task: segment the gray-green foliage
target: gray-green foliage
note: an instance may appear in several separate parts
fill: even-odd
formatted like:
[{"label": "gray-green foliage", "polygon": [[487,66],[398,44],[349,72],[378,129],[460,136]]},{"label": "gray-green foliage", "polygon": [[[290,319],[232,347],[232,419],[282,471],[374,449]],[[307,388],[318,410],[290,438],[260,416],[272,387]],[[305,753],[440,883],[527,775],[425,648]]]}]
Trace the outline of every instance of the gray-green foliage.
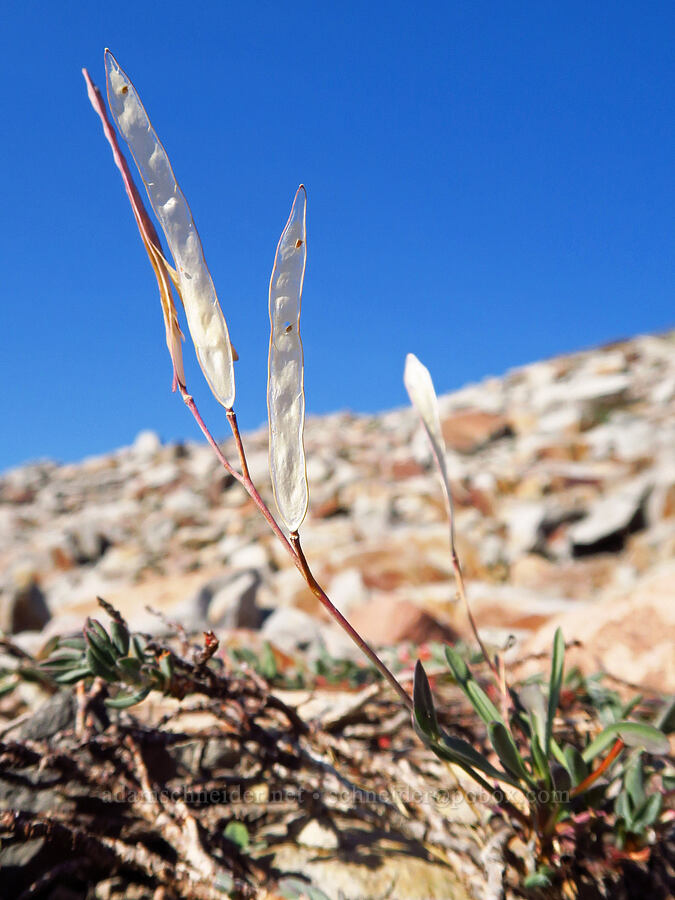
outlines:
[{"label": "gray-green foliage", "polygon": [[517,789],[528,801],[533,824],[538,831],[550,834],[558,821],[581,807],[606,799],[607,780],[601,783],[601,791],[591,775],[591,765],[598,755],[612,746],[640,748],[637,759],[628,770],[615,809],[625,831],[644,829],[655,822],[663,808],[660,792],[647,797],[642,788],[641,750],[654,754],[665,754],[669,748],[665,733],[653,724],[622,719],[608,723],[582,751],[569,743],[561,747],[555,736],[555,722],[563,680],[564,648],[562,633],[558,628],[554,641],[547,696],[536,682],[527,684],[518,692],[511,690],[509,694],[512,711],[508,717],[499,709],[480,685],[463,657],[452,647],[446,647],[446,656],[453,677],[484,724],[499,767],[465,740],[451,736],[440,727],[429,683],[422,664],[418,662],[415,670],[413,724],[419,736],[439,758],[459,766],[498,800],[500,796],[496,782]]}]

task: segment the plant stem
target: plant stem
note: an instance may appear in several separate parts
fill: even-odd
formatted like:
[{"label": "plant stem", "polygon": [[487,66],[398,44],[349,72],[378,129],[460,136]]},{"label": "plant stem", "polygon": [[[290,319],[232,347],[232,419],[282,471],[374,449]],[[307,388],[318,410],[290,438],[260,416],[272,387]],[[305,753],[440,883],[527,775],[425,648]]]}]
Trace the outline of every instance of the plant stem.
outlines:
[{"label": "plant stem", "polygon": [[291,532],[290,540],[301,566],[301,570],[309,587],[330,614],[344,630],[395,690],[408,709],[412,710],[413,706],[411,698],[392,673],[373,650],[329,599],[314,577],[310,569],[301,546],[298,532]]},{"label": "plant stem", "polygon": [[570,791],[570,796],[574,797],[585,791],[606,771],[622,750],[625,745],[621,739],[617,739],[608,755],[598,767],[594,770],[578,785]]},{"label": "plant stem", "polygon": [[233,408],[227,409],[227,416],[235,441],[242,469],[242,473],[245,481],[250,481],[249,472],[244,448],[238,426],[236,415]]},{"label": "plant stem", "polygon": [[185,391],[181,391],[185,403],[223,466],[245,489],[287,551],[311,590],[333,618],[345,631],[394,689],[408,709],[412,710],[412,699],[385,664],[334,605],[314,577],[303,553],[297,533],[292,533],[290,541],[283,532],[257,490],[250,476],[246,462],[245,453],[234,410],[227,409],[228,421],[233,433],[242,467],[243,474],[236,471],[230,464],[204,422],[191,395]]}]

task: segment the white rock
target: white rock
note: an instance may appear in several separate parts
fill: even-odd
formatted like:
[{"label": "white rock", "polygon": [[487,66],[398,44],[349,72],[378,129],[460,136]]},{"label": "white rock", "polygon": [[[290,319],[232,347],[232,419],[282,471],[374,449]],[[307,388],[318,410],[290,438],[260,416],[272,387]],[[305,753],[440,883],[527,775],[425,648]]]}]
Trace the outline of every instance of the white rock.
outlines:
[{"label": "white rock", "polygon": [[614,492],[599,499],[593,506],[586,517],[570,527],[570,537],[575,549],[589,547],[620,532],[628,530],[647,498],[651,485],[641,478],[626,485]]},{"label": "white rock", "polygon": [[348,616],[353,609],[366,603],[370,597],[370,593],[364,584],[361,572],[355,568],[347,568],[339,572],[331,579],[327,593],[333,603],[343,615]]},{"label": "white rock", "polygon": [[300,845],[317,849],[333,850],[338,847],[338,838],[334,829],[329,828],[316,820],[312,819],[303,827],[298,836],[297,840]]},{"label": "white rock", "polygon": [[132,448],[135,455],[142,458],[150,458],[156,454],[161,448],[162,444],[159,435],[155,432],[151,430],[142,430],[136,437],[133,443]]}]

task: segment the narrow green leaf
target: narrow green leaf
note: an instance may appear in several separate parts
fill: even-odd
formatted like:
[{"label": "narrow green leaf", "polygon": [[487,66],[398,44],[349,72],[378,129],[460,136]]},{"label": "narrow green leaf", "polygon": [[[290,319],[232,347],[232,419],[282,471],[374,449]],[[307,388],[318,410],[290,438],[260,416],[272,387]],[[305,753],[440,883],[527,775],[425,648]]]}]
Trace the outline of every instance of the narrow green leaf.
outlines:
[{"label": "narrow green leaf", "polygon": [[440,734],[431,691],[427,677],[421,661],[417,660],[415,667],[413,685],[413,704],[414,716],[421,731],[430,739],[436,741],[440,739]]},{"label": "narrow green leaf", "polygon": [[666,734],[669,734],[675,731],[675,694],[664,703],[664,704],[654,723],[654,725]]},{"label": "narrow green leaf", "polygon": [[113,667],[109,665],[94,645],[88,645],[86,652],[86,658],[88,666],[93,674],[98,676],[110,682],[117,680],[117,675]]},{"label": "narrow green leaf", "polygon": [[513,738],[502,722],[492,722],[487,726],[491,742],[497,754],[504,769],[516,778],[525,780],[531,787],[535,787],[535,783],[527,770]]},{"label": "narrow green leaf", "polygon": [[617,797],[614,805],[614,809],[616,816],[624,819],[629,829],[632,822],[632,814],[633,806],[627,791],[623,790]]},{"label": "narrow green leaf", "polygon": [[646,798],[644,787],[643,768],[640,756],[638,756],[629,766],[625,775],[625,788],[630,798],[635,809],[641,808],[645,802]]},{"label": "narrow green leaf", "polygon": [[170,653],[162,653],[158,659],[159,668],[166,681],[167,685],[170,683],[173,676],[173,668]]},{"label": "narrow green leaf", "polygon": [[542,750],[539,738],[536,734],[532,734],[530,742],[530,747],[532,755],[532,763],[534,771],[539,778],[545,780],[547,784],[551,785],[551,775],[548,760]]},{"label": "narrow green leaf", "polygon": [[63,638],[59,640],[59,647],[63,647],[77,650],[84,652],[86,644],[84,637],[76,636],[77,637]]},{"label": "narrow green leaf", "polygon": [[669,749],[669,743],[667,738],[660,730],[649,724],[627,721],[621,721],[609,724],[585,749],[582,754],[584,760],[588,763],[619,738],[628,746],[640,748],[652,754],[666,754]]},{"label": "narrow green leaf", "polygon": [[572,779],[573,786],[577,786],[587,777],[590,772],[589,766],[586,763],[580,751],[575,747],[571,745],[567,745],[564,750],[564,754],[567,767]]},{"label": "narrow green leaf", "polygon": [[485,692],[475,680],[471,679],[466,683],[465,691],[474,708],[485,724],[488,725],[493,722],[498,722],[504,725],[505,724],[500,712]]},{"label": "narrow green leaf", "polygon": [[563,675],[564,664],[565,646],[562,630],[558,627],[555,633],[552,656],[546,724],[545,736],[543,749],[547,758],[550,754],[550,745],[553,729],[554,719],[558,706]]},{"label": "narrow green leaf", "polygon": [[119,658],[116,664],[122,675],[133,680],[137,680],[141,672],[141,662],[135,657],[128,656]]},{"label": "narrow green leaf", "polygon": [[635,810],[633,818],[634,826],[641,830],[652,825],[660,816],[663,806],[663,795],[657,792],[652,794],[646,798],[642,806],[639,810]]},{"label": "narrow green leaf", "polygon": [[518,780],[509,774],[496,768],[479,752],[469,743],[459,738],[454,737],[445,733],[441,733],[440,742],[433,742],[431,746],[436,755],[448,761],[462,765],[467,765],[478,770],[491,778],[508,783],[517,788],[523,790]]},{"label": "narrow green leaf", "polygon": [[111,636],[112,642],[115,648],[121,656],[125,656],[129,653],[130,637],[129,632],[127,628],[119,622],[113,621],[111,625]]},{"label": "narrow green leaf", "polygon": [[128,708],[140,702],[146,698],[150,692],[151,687],[145,687],[135,693],[131,694],[120,693],[114,698],[104,700],[107,707],[121,709]]},{"label": "narrow green leaf", "polygon": [[445,654],[449,665],[458,684],[464,688],[468,680],[472,677],[471,672],[467,664],[461,655],[453,648],[449,645],[445,645]]},{"label": "narrow green leaf", "polygon": [[54,680],[60,684],[67,685],[74,684],[87,677],[91,677],[92,673],[89,666],[83,666],[60,675],[55,676]]}]

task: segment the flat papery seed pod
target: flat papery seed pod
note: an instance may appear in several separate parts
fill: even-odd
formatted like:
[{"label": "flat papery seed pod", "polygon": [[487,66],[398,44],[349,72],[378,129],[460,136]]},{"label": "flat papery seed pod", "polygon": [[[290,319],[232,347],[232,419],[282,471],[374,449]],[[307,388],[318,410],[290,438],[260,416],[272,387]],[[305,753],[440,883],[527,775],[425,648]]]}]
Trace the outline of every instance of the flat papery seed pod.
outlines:
[{"label": "flat papery seed pod", "polygon": [[452,525],[452,498],[445,457],[446,448],[441,429],[437,397],[429,371],[413,353],[407,353],[404,372],[404,383],[412,403],[421,419],[432,447],[433,454],[440,473],[447,502]]},{"label": "flat papery seed pod", "polygon": [[92,81],[86,69],[82,69],[90,101],[101,121],[105,136],[111,147],[115,163],[121,173],[126,192],[131,205],[133,214],[158,283],[162,310],[165,326],[166,340],[174,368],[174,376],[181,389],[185,389],[185,378],[182,355],[182,334],[179,326],[172,295],[167,265],[160,251],[160,243],[155,227],[146,211],[132,177],[126,160],[119,147],[116,134],[107,116],[104,102],[98,89]]},{"label": "flat papery seed pod", "polygon": [[110,51],[106,49],[105,58],[108,99],[113,118],[130,149],[146,188],[151,206],[163,230],[175,264],[178,282],[177,287],[185,309],[188,325],[201,368],[216,399],[229,410],[233,405],[235,392],[233,358],[227,327],[204,256],[202,245],[190,209],[176,180],[167,155],[152,126],[135,88]]},{"label": "flat papery seed pod", "polygon": [[280,515],[290,532],[297,531],[305,517],[308,506],[308,489],[303,438],[305,409],[303,351],[299,328],[302,291],[306,261],[306,189],[301,185],[296,193],[290,215],[278,244],[269,289],[269,308],[271,331],[268,367],[268,401],[270,472],[276,502]]}]

